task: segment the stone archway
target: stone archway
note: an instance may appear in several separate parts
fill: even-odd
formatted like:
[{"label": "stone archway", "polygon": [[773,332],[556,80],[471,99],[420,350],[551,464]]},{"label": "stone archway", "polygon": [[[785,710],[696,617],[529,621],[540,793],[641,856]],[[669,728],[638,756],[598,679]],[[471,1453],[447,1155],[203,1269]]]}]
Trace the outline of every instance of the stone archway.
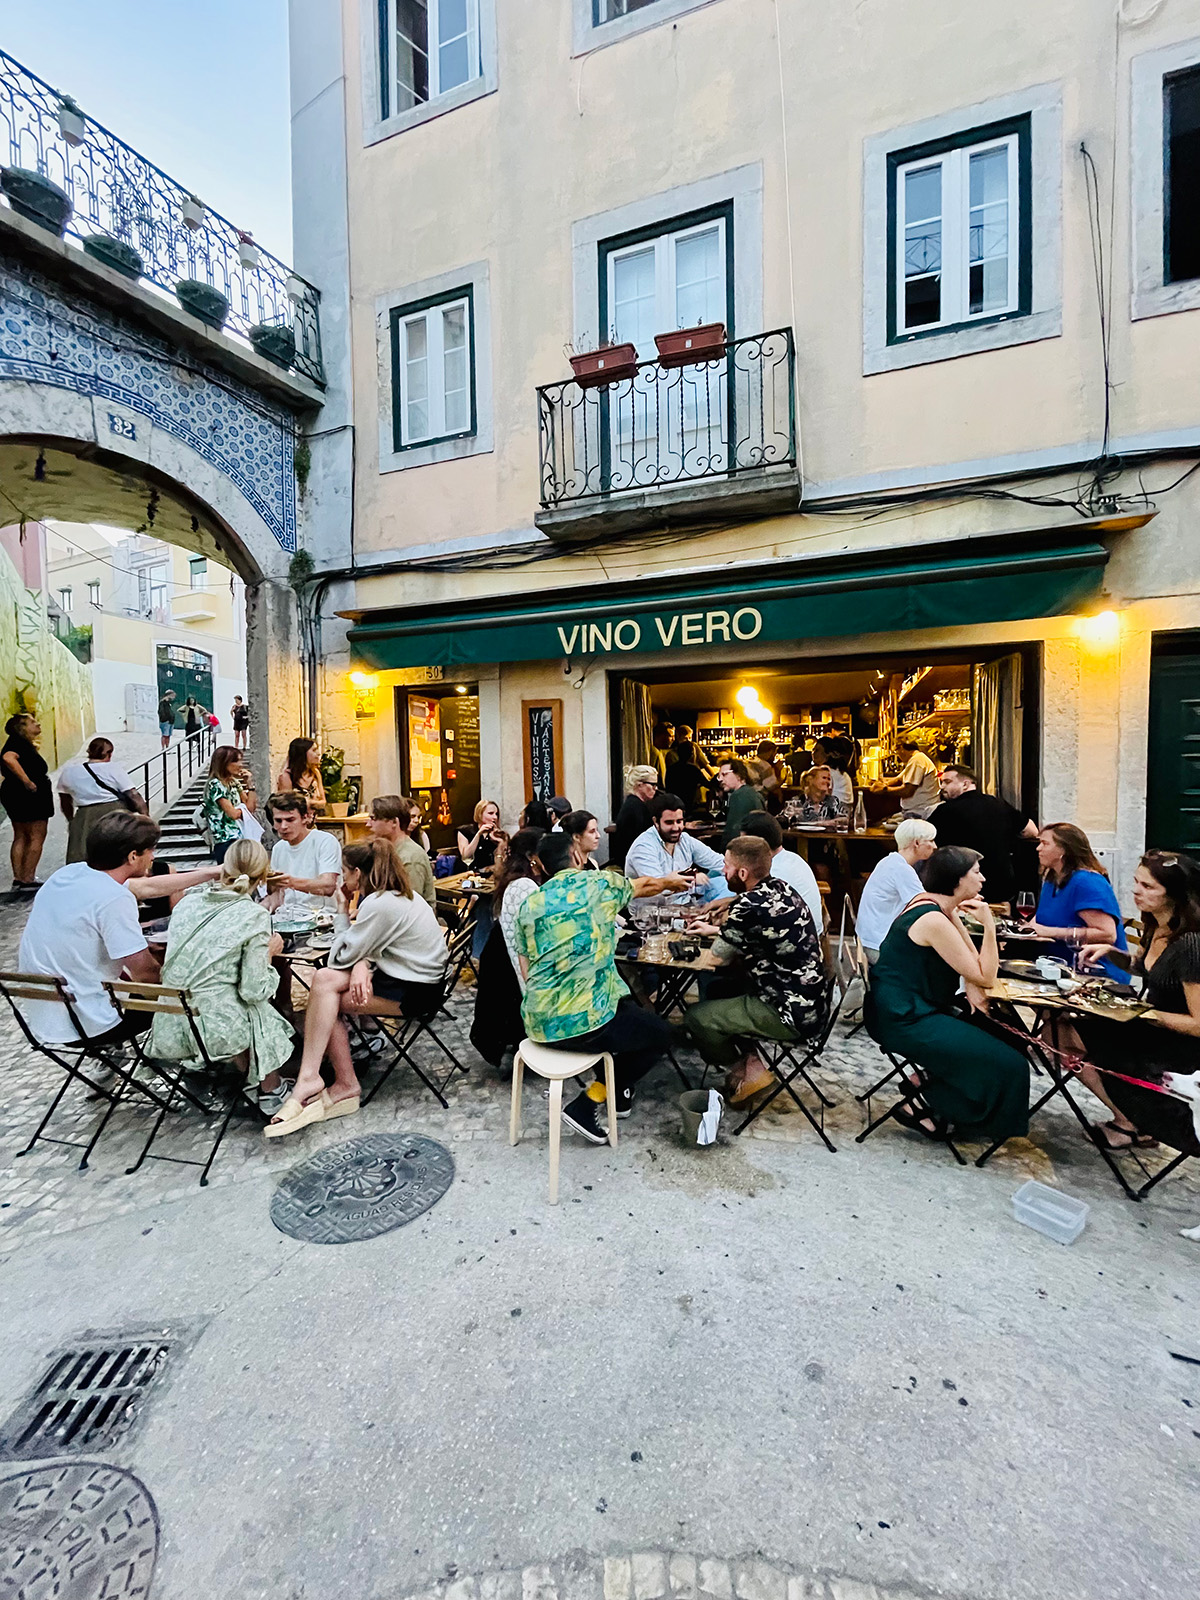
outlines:
[{"label": "stone archway", "polygon": [[260,782],[269,782],[272,759],[301,725],[302,709],[294,604],[286,573],[297,546],[297,491],[294,450],[298,415],[312,400],[287,405],[279,398],[288,386],[283,378],[255,383],[244,359],[236,372],[152,327],[39,272],[29,261],[0,256],[0,521],[55,519],[108,522],[146,531],[222,562],[247,583],[247,679],[265,736],[259,748]]}]

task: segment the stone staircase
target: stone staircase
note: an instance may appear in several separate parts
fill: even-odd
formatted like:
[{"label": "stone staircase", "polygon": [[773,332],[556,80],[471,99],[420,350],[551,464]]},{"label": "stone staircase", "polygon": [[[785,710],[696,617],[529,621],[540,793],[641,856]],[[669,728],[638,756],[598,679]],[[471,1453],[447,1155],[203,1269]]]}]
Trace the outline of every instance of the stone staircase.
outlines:
[{"label": "stone staircase", "polygon": [[191,814],[202,801],[208,778],[207,773],[197,775],[190,785],[179,793],[165,810],[156,817],[162,831],[155,858],[162,861],[175,870],[182,870],[208,863],[211,858],[210,849],[204,838],[192,825]]}]

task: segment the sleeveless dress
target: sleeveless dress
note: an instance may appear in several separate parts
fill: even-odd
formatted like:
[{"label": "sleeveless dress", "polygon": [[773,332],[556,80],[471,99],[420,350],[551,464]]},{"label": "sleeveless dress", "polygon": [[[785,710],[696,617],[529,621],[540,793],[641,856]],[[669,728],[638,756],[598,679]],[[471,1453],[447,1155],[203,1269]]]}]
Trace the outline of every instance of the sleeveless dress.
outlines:
[{"label": "sleeveless dress", "polygon": [[952,1125],[956,1137],[992,1142],[1027,1134],[1030,1067],[1024,1055],[983,1026],[961,1018],[953,1009],[960,977],[933,948],[917,945],[908,937],[910,929],[925,915],[944,915],[936,905],[922,904],[900,914],[887,933],[872,973],[867,1010],[868,1031],[878,1044],[918,1065],[926,1076],[925,1097],[934,1114]]}]

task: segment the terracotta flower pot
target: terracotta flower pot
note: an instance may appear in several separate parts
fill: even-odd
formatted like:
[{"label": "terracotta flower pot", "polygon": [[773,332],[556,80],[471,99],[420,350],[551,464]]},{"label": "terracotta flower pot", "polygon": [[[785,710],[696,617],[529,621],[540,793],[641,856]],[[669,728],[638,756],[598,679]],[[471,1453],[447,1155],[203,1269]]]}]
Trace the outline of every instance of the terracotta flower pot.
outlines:
[{"label": "terracotta flower pot", "polygon": [[721,358],[726,342],[726,329],[724,323],[712,323],[656,335],[655,340],[660,364],[666,367],[676,367]]},{"label": "terracotta flower pot", "polygon": [[569,357],[576,381],[581,388],[599,387],[635,376],[638,365],[636,347],[631,343],[602,345],[596,350]]}]

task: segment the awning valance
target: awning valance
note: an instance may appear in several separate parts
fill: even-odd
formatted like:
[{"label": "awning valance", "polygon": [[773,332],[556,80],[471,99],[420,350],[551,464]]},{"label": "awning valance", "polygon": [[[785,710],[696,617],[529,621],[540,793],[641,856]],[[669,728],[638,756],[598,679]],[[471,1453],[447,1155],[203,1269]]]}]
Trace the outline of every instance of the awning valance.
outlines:
[{"label": "awning valance", "polygon": [[1068,539],[1061,531],[1049,542],[1022,536],[956,541],[919,557],[912,550],[819,558],[682,577],[559,590],[554,596],[536,588],[536,566],[529,571],[531,598],[509,595],[352,614],[358,621],[349,634],[354,664],[382,670],[418,666],[605,657],[615,664],[636,654],[777,641],[795,643],[809,638],[903,632],[1051,616],[1074,610],[1098,594],[1108,553],[1097,541]]}]

